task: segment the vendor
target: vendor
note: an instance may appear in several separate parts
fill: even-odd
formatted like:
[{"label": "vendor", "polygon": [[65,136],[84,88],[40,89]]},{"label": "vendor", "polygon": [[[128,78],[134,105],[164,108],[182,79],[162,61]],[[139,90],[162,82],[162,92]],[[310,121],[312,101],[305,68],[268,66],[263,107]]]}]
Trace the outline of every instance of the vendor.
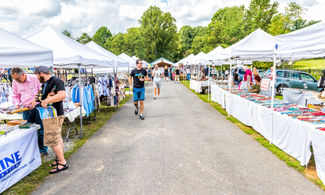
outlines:
[{"label": "vendor", "polygon": [[23,119],[30,123],[35,123],[40,125],[40,129],[37,131],[38,135],[38,143],[40,152],[42,156],[47,154],[47,148],[44,144],[43,140],[44,136],[43,125],[39,113],[37,109],[40,105],[36,101],[35,97],[36,97],[40,89],[40,83],[35,75],[29,75],[25,73],[22,69],[18,68],[13,68],[11,71],[11,75],[14,80],[12,84],[13,94],[12,98],[16,110],[22,107],[26,107],[30,109],[24,112],[23,113]]},{"label": "vendor", "polygon": [[56,160],[51,164],[54,168],[50,172],[50,174],[56,173],[67,169],[68,165],[65,159],[63,149],[63,142],[61,133],[62,129],[62,126],[64,118],[63,101],[65,99],[66,95],[65,89],[64,82],[58,78],[51,75],[48,67],[44,66],[40,66],[35,69],[35,73],[38,79],[42,84],[42,89],[41,106],[45,108],[50,104],[56,109],[58,117],[53,118],[53,120],[57,120],[56,122],[57,128],[49,130],[45,125],[45,131],[44,144],[51,147],[56,156]]}]

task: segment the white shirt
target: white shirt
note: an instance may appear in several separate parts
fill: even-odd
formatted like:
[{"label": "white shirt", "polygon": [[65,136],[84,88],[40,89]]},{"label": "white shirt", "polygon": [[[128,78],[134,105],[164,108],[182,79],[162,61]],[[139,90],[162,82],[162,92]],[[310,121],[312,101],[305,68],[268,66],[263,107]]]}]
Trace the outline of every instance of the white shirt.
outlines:
[{"label": "white shirt", "polygon": [[159,68],[158,70],[154,69],[153,71],[154,75],[153,77],[153,81],[158,82],[162,81],[161,80],[161,76],[162,72]]}]

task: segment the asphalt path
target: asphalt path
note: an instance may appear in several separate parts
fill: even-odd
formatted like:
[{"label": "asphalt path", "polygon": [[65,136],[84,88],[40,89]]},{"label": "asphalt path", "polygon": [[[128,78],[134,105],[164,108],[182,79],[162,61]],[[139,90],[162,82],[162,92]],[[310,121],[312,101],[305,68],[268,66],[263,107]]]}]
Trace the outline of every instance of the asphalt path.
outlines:
[{"label": "asphalt path", "polygon": [[134,108],[132,100],[127,103],[82,147],[68,159],[70,166],[68,170],[48,177],[44,183],[33,194],[155,194],[290,194],[324,194],[322,190],[298,172],[288,166],[269,151],[242,131],[209,105],[203,102],[194,94],[182,85],[170,81],[162,83],[161,96],[158,100],[153,100],[153,89],[151,85],[146,87],[146,96],[144,114],[146,118],[142,121],[134,113]]}]

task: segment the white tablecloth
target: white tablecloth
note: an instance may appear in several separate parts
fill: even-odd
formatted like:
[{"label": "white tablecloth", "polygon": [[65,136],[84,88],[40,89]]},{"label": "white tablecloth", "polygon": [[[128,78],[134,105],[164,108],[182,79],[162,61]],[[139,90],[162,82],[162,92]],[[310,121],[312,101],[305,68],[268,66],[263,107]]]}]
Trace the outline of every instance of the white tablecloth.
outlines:
[{"label": "white tablecloth", "polygon": [[324,184],[325,180],[325,131],[323,131],[316,129],[312,129],[311,131],[311,135],[313,150],[315,161],[317,174],[319,178],[323,181]]},{"label": "white tablecloth", "polygon": [[6,135],[0,136],[0,193],[2,192],[20,180],[39,167],[41,164],[40,151],[39,153],[37,134],[36,129],[37,128],[33,127],[29,129],[18,129],[10,132]]},{"label": "white tablecloth", "polygon": [[302,90],[298,89],[286,88],[284,89],[283,90],[283,100],[287,102],[298,104],[304,106],[308,106],[306,105],[307,101],[305,100],[312,98],[317,98],[317,97],[319,93],[317,92]]},{"label": "white tablecloth", "polygon": [[[272,112],[272,110],[234,94],[232,94],[227,91],[215,86],[213,86],[211,95],[212,99],[219,103],[220,102],[225,104],[227,112],[231,115],[236,118],[244,124],[252,127],[258,132],[275,145],[299,161],[303,165],[307,164],[311,156],[310,147],[311,141],[310,130],[314,127],[308,123],[297,120],[277,112]],[[272,130],[272,124],[273,126],[273,133]],[[225,101],[222,101],[223,97]],[[219,91],[223,90],[223,92]]]},{"label": "white tablecloth", "polygon": [[[202,91],[202,87],[207,87],[209,84],[209,82],[207,81],[202,81],[190,80],[190,89],[194,90],[197,93],[201,93]],[[210,86],[215,84],[216,83],[213,79],[212,81],[210,80]]]},{"label": "white tablecloth", "polygon": [[0,113],[0,120],[16,120],[23,119],[23,115],[22,113],[10,114]]}]

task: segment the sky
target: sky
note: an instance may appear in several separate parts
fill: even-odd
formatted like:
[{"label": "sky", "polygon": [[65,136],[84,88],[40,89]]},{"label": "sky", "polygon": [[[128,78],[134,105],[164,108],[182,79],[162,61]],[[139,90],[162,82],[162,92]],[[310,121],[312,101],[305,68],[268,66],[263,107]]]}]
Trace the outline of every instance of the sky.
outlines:
[{"label": "sky", "polygon": [[[248,7],[250,0],[0,0],[0,27],[10,32],[23,36],[47,26],[51,26],[59,32],[61,32],[65,29],[69,30],[75,38],[79,36],[84,32],[91,36],[102,26],[108,27],[113,34],[120,32],[124,33],[128,28],[139,26],[138,20],[140,19],[144,11],[148,9],[151,5],[155,5],[161,8],[165,12],[169,11],[176,20],[177,27],[180,28],[184,25],[197,26],[206,26],[210,21],[215,12],[219,9],[224,7],[244,5]],[[294,0],[306,9],[304,18],[308,20],[325,20],[325,0]],[[280,4],[279,11],[283,11],[285,6],[292,0],[277,0]]]}]

